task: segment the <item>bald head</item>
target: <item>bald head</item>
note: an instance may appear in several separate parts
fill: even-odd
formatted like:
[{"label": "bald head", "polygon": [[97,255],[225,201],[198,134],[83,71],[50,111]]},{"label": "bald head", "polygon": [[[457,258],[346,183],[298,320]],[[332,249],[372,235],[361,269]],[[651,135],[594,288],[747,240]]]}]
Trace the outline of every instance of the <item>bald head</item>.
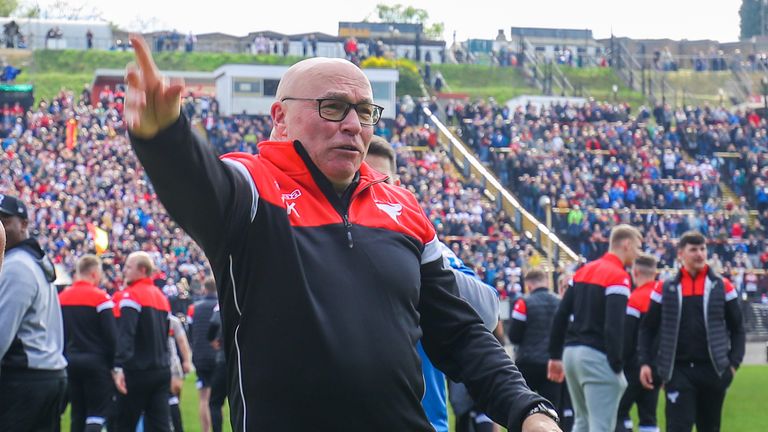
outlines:
[{"label": "bald head", "polygon": [[[352,79],[358,79],[368,82],[368,80],[364,73],[356,66],[352,63],[344,59],[320,57],[315,57],[298,62],[289,68],[280,80],[276,93],[276,99],[279,101],[286,97],[321,97],[321,95],[310,96],[301,91],[310,90],[325,79],[339,80]],[[368,86],[370,90],[370,84]]]}]

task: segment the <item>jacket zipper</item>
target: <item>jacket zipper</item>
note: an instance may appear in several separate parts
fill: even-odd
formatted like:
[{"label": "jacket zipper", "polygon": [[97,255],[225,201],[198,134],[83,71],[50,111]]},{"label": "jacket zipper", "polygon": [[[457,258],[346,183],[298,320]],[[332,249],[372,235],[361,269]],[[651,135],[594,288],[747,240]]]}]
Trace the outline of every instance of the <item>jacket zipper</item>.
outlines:
[{"label": "jacket zipper", "polygon": [[345,227],[348,246],[351,250],[354,246],[354,242],[351,230],[352,226],[349,220],[349,209],[353,201],[363,192],[375,184],[383,182],[385,180],[377,180],[366,184],[351,196],[343,211],[337,211],[342,218]]}]

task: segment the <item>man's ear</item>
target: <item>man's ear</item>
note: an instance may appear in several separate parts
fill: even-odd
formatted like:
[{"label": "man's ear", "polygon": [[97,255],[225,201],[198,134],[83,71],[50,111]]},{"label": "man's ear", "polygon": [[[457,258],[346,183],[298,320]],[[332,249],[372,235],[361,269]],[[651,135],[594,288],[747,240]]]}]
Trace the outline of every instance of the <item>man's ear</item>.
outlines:
[{"label": "man's ear", "polygon": [[270,139],[275,140],[287,140],[286,123],[286,112],[283,103],[279,101],[275,101],[271,106],[271,110],[270,113],[273,120],[273,128]]}]

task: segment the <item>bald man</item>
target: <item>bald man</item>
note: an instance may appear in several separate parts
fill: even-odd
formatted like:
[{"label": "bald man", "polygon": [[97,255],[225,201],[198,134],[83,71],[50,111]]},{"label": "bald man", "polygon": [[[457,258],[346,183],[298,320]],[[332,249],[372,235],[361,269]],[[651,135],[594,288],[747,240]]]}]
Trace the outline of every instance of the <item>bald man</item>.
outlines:
[{"label": "bald man", "polygon": [[158,71],[143,40],[132,37],[138,63],[127,70],[128,93],[127,116],[132,144],[168,212],[202,247],[210,261],[218,287],[229,378],[231,420],[236,431],[372,430],[433,431],[420,404],[424,386],[416,344],[419,339],[435,364],[453,378],[466,382],[490,416],[514,431],[539,432],[560,430],[548,415],[546,401],[528,389],[517,369],[471,307],[459,297],[454,275],[444,266],[433,226],[411,193],[386,183],[385,178],[362,162],[383,108],[374,104],[370,82],[360,69],[345,60],[321,58],[306,59],[289,68],[278,85],[276,101],[272,105],[273,141],[259,143],[259,155],[236,153],[218,158],[211,147],[192,131],[188,120],[180,115],[179,98],[184,83],[165,81]]}]

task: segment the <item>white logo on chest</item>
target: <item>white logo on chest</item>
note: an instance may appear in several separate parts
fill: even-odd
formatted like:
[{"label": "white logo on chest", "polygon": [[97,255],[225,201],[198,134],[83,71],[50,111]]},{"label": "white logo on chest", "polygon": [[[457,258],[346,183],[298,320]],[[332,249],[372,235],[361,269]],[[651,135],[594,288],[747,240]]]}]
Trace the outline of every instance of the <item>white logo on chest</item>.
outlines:
[{"label": "white logo on chest", "polygon": [[301,217],[296,208],[296,202],[287,202],[290,201],[294,201],[301,197],[301,192],[299,189],[295,189],[295,190],[288,194],[282,194],[281,198],[283,202],[286,206],[287,215],[295,214],[299,218]]},{"label": "white logo on chest", "polygon": [[402,208],[403,208],[401,204],[393,204],[389,203],[375,202],[376,206],[381,210],[387,214],[392,220],[399,224],[398,216],[402,215]]}]

